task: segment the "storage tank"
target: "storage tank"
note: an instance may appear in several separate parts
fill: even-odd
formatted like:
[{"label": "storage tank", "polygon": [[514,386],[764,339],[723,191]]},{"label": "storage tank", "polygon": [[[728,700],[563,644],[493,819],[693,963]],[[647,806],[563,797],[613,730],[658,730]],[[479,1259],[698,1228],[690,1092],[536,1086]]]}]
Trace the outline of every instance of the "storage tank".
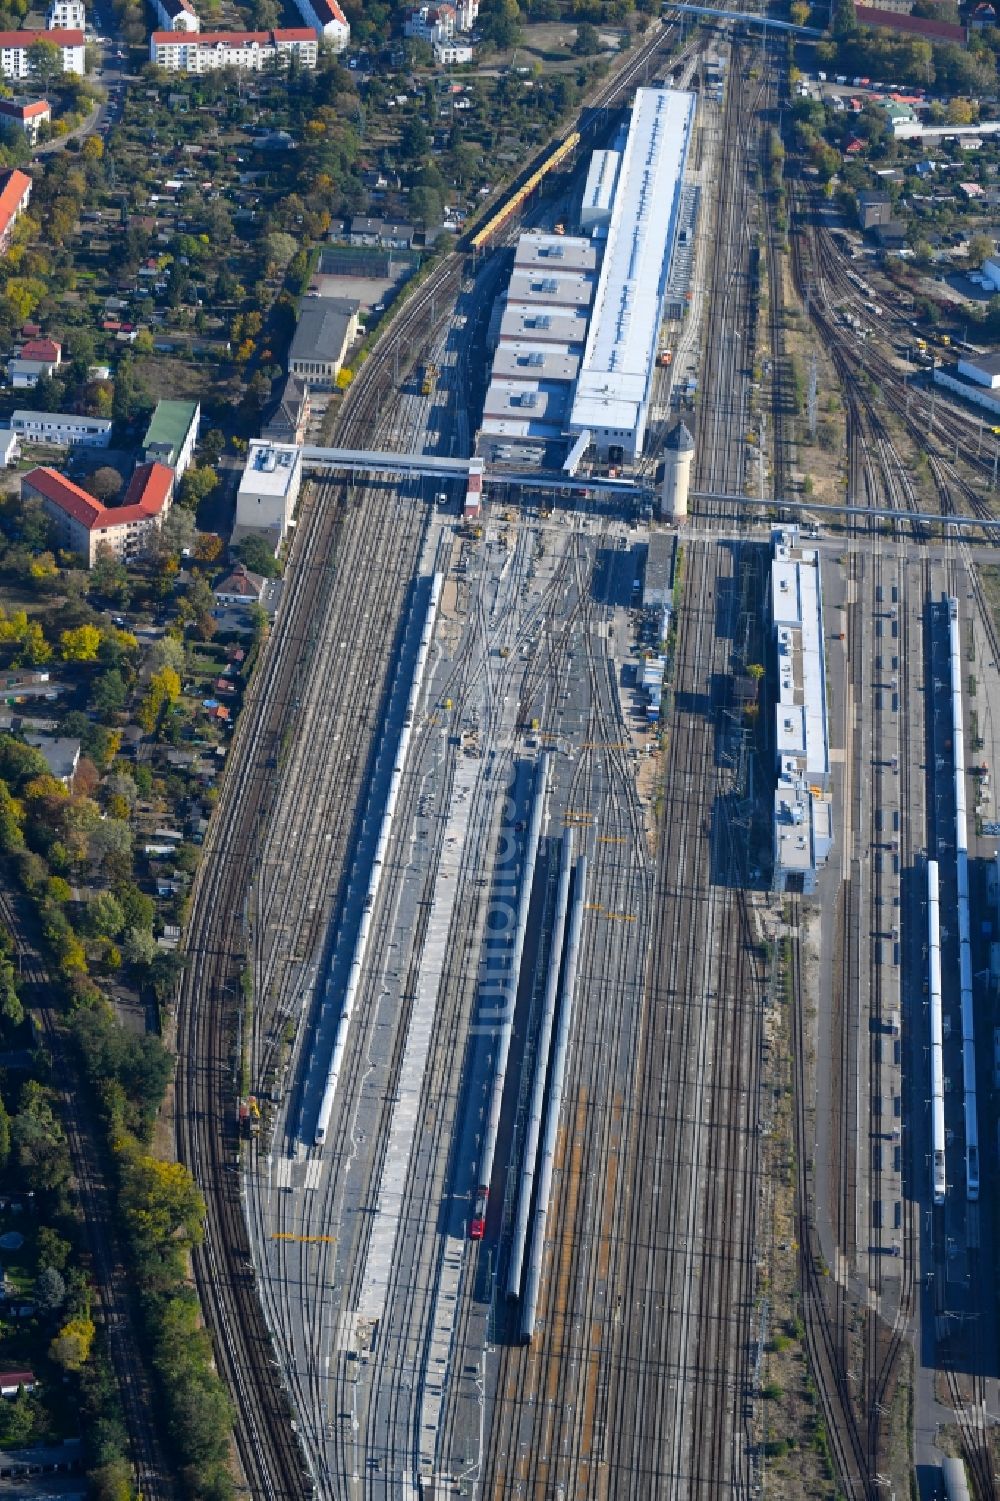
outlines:
[{"label": "storage tank", "polygon": [[688,513],[688,497],[691,467],[694,453],[694,444],[691,432],[683,421],[679,421],[667,436],[664,446],[664,467],[661,498],[661,517],[665,520],[677,522],[686,518]]}]

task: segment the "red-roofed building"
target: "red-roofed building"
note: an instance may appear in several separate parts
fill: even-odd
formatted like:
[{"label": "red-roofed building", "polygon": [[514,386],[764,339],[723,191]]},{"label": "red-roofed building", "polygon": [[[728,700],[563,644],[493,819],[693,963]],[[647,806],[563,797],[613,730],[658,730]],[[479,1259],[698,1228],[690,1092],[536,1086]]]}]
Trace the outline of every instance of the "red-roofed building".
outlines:
[{"label": "red-roofed building", "polygon": [[155,31],[150,38],[150,60],[165,70],[199,74],[227,67],[256,71],[286,65],[293,55],[302,68],[315,69],[318,55],[317,34],[305,28],[290,28],[272,31],[192,33],[169,31]]},{"label": "red-roofed building", "polygon": [[0,1372],[0,1397],[16,1397],[19,1391],[23,1387],[25,1391],[30,1392],[34,1390],[37,1384],[34,1372],[30,1370],[5,1370]]},{"label": "red-roofed building", "polygon": [[154,462],[139,466],[133,475],[122,503],[108,508],[52,468],[36,468],[22,478],[22,498],[38,498],[45,513],[55,524],[58,546],[85,557],[88,567],[94,566],[102,548],[127,561],[146,551],[152,532],[158,529],[169,510],[173,493],[174,473],[164,465]]},{"label": "red-roofed building", "polygon": [[61,345],[57,341],[47,338],[30,339],[8,360],[7,367],[8,379],[13,386],[19,389],[35,387],[41,377],[51,375],[62,363]]},{"label": "red-roofed building", "polygon": [[347,46],[350,36],[350,26],[338,0],[296,0],[297,7],[304,21],[314,30],[315,34],[327,40],[337,52],[341,51]]},{"label": "red-roofed building", "polygon": [[63,72],[84,75],[86,71],[85,38],[83,30],[67,29],[0,31],[0,73],[9,78],[24,79],[30,75],[34,67],[32,48],[35,42],[42,40],[56,47],[60,54]]},{"label": "red-roofed building", "polygon": [[16,168],[4,174],[0,184],[0,255],[7,250],[15,224],[30,202],[32,179],[25,173]]},{"label": "red-roofed building", "polygon": [[931,42],[965,45],[968,31],[962,25],[871,7],[855,6],[855,14],[858,25],[890,30],[902,34],[920,37]]},{"label": "red-roofed building", "polygon": [[0,98],[0,125],[9,122],[19,127],[28,137],[32,144],[36,143],[42,126],[51,123],[51,108],[47,100],[41,100],[26,102]]}]

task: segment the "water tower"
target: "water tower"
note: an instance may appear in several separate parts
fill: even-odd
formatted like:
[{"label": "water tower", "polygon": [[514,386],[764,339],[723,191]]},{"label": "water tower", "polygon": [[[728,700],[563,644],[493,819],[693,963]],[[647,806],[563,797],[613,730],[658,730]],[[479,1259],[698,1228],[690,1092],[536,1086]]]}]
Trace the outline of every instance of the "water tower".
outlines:
[{"label": "water tower", "polygon": [[664,467],[661,497],[661,519],[678,523],[685,519],[688,513],[688,495],[691,469],[694,453],[694,443],[692,435],[685,423],[681,419],[668,434],[664,444]]}]

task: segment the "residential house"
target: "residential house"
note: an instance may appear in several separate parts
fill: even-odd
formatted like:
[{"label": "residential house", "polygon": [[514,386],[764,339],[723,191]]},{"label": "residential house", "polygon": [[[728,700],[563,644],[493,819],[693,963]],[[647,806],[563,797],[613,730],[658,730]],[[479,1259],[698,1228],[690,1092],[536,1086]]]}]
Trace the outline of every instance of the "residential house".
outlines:
[{"label": "residential house", "polygon": [[229,573],[224,576],[213,588],[213,594],[220,605],[241,608],[261,603],[266,585],[266,580],[261,576],[246,569],[244,565],[239,564]]},{"label": "residential house", "polygon": [[112,424],[110,420],[87,417],[79,414],[52,413],[18,409],[12,415],[10,421],[14,434],[26,443],[50,444],[57,446],[82,446],[106,448],[110,445]]},{"label": "residential house", "polygon": [[32,178],[18,169],[11,169],[0,178],[0,254],[4,254],[9,246],[15,224],[26,209],[30,201],[32,186]]},{"label": "residential house", "polygon": [[969,19],[970,30],[981,31],[997,26],[997,11],[993,5],[984,0],[984,2],[976,5]]},{"label": "residential house", "polygon": [[303,21],[322,39],[332,46],[334,51],[341,52],[347,47],[350,37],[350,25],[337,0],[296,0],[296,4]]},{"label": "residential house", "polygon": [[395,223],[365,216],[355,216],[349,221],[347,236],[350,244],[356,246],[368,246],[397,249],[411,249],[415,233],[413,226],[405,223]]},{"label": "residential house", "polygon": [[201,22],[190,0],[153,0],[153,5],[162,29],[175,32],[198,33],[201,29]]},{"label": "residential house", "polygon": [[351,345],[358,332],[360,303],[356,300],[337,298],[307,300],[302,306],[288,356],[288,372],[306,380],[311,388],[321,390],[332,389]]},{"label": "residential house", "polygon": [[154,462],[141,465],[135,472],[120,506],[107,507],[51,468],[36,468],[22,478],[21,498],[37,498],[55,526],[59,545],[83,557],[88,567],[92,567],[104,549],[126,561],[142,554],[170,508],[175,475],[166,465]]},{"label": "residential house", "polygon": [[31,1392],[36,1388],[37,1382],[34,1372],[29,1369],[11,1370],[0,1371],[0,1396],[7,1398],[17,1396],[19,1391],[23,1387],[26,1392]]},{"label": "residential house", "polygon": [[50,30],[77,30],[86,32],[86,14],[84,0],[50,0],[46,14],[46,27]]},{"label": "residential house", "polygon": [[44,41],[55,47],[59,54],[63,73],[73,73],[82,76],[86,73],[85,36],[83,29],[60,28],[51,30],[24,30],[0,32],[0,74],[8,78],[23,79],[29,77],[34,67],[32,48],[37,41]]},{"label": "residential house", "polygon": [[179,480],[192,460],[200,426],[200,403],[178,400],[164,400],[158,402],[143,441],[144,457],[149,462],[156,461],[171,468]]},{"label": "residential house", "polygon": [[8,379],[15,388],[34,388],[42,376],[50,376],[63,362],[60,342],[47,338],[31,339],[21,347],[20,351],[10,358],[7,365]]},{"label": "residential house", "polygon": [[442,66],[463,65],[472,61],[474,54],[474,49],[469,43],[454,40],[440,41],[433,44],[433,52],[436,63]]},{"label": "residential house", "polygon": [[280,444],[303,444],[311,411],[311,401],[308,383],[290,374],[285,380],[277,406],[261,430],[261,438]]},{"label": "residential house", "polygon": [[7,121],[20,128],[29,139],[32,145],[36,144],[42,127],[51,123],[51,107],[47,100],[26,101],[6,99],[0,99],[0,125]]},{"label": "residential house", "polygon": [[287,532],[301,488],[302,476],[302,450],[295,444],[278,444],[260,440],[251,440],[247,460],[237,495],[235,521],[231,539],[233,546],[248,535],[261,536],[276,555]]},{"label": "residential house", "polygon": [[169,31],[155,31],[150,38],[150,60],[165,70],[200,74],[230,67],[245,71],[261,71],[287,66],[293,57],[301,68],[314,69],[319,55],[316,32],[306,28],[290,28],[272,31],[193,33]]},{"label": "residential house", "polygon": [[24,736],[26,743],[40,751],[50,774],[66,786],[71,786],[80,759],[81,745],[79,739],[28,732]]},{"label": "residential house", "polygon": [[430,45],[450,39],[457,31],[457,12],[455,6],[446,2],[439,5],[424,4],[408,12],[404,18],[403,33],[405,37],[422,41]]}]

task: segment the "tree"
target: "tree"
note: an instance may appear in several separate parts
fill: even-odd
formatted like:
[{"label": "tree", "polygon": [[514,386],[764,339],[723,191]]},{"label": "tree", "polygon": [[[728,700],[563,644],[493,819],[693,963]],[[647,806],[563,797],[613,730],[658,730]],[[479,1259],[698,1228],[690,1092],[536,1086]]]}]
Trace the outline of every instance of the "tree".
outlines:
[{"label": "tree", "polygon": [[209,532],[202,532],[197,535],[194,551],[195,559],[200,562],[209,563],[215,562],[219,557],[223,549],[222,539],[218,534]]},{"label": "tree", "polygon": [[72,1249],[71,1243],[48,1226],[40,1226],[36,1236],[36,1254],[40,1268],[51,1267],[61,1273],[65,1271]]},{"label": "tree", "polygon": [[123,481],[122,476],[117,469],[109,465],[103,465],[91,473],[84,482],[85,489],[92,495],[104,504],[117,497],[122,488]]},{"label": "tree", "polygon": [[947,119],[949,124],[960,125],[965,125],[973,123],[978,113],[978,104],[971,99],[955,97],[950,100],[947,107]]},{"label": "tree", "polygon": [[981,267],[986,260],[995,254],[995,243],[989,235],[982,233],[972,234],[968,242],[968,259],[971,266],[975,268]]},{"label": "tree", "polygon": [[[121,559],[105,544],[99,544],[97,556],[89,575],[89,587],[91,594],[123,607],[127,607],[131,593],[127,569]],[[91,478],[96,481],[98,475],[114,475],[120,489],[121,478],[117,471],[106,465]],[[91,483],[90,492],[96,496],[97,492]]]},{"label": "tree", "polygon": [[11,1121],[1,1096],[0,1099],[0,1169],[5,1169],[9,1160],[11,1151]]},{"label": "tree", "polygon": [[127,928],[124,934],[121,946],[122,955],[128,964],[138,966],[150,964],[156,955],[157,946],[151,931],[135,928]]},{"label": "tree", "polygon": [[104,143],[98,135],[94,134],[87,138],[82,153],[85,160],[93,162],[102,160],[104,155]]},{"label": "tree", "polygon": [[179,499],[181,504],[195,510],[202,501],[215,490],[220,480],[215,469],[208,465],[192,465],[185,473],[181,481]]},{"label": "tree", "polygon": [[280,571],[272,549],[262,536],[249,534],[239,542],[237,549],[238,556],[246,568],[252,572],[267,578],[276,577]]},{"label": "tree", "polygon": [[123,676],[117,668],[113,668],[99,676],[94,685],[91,698],[94,709],[105,719],[112,718],[124,709],[127,698],[127,692]]},{"label": "tree", "polygon": [[120,904],[113,894],[107,891],[100,891],[88,903],[86,915],[88,932],[95,938],[115,938],[123,930],[125,918]]},{"label": "tree", "polygon": [[154,672],[159,672],[165,667],[169,667],[178,675],[184,672],[186,655],[183,641],[174,636],[166,635],[155,641],[151,649],[149,659]]},{"label": "tree", "polygon": [[160,551],[173,555],[177,555],[191,549],[195,541],[196,527],[194,516],[190,510],[180,506],[172,507],[162,524],[159,535]]},{"label": "tree", "polygon": [[54,1313],[63,1305],[66,1295],[65,1281],[59,1271],[54,1266],[44,1266],[36,1277],[34,1287],[34,1297],[36,1305],[43,1315]]},{"label": "tree", "polygon": [[50,1358],[69,1372],[79,1372],[88,1360],[96,1331],[93,1321],[85,1317],[79,1317],[70,1320],[65,1324],[50,1344],[49,1351]]},{"label": "tree", "polygon": [[34,80],[42,90],[56,85],[57,81],[61,81],[63,73],[62,57],[59,47],[41,37],[36,37],[29,47],[29,67],[34,76]]},{"label": "tree", "polygon": [[599,34],[595,26],[589,22],[583,22],[578,27],[572,50],[577,56],[591,56],[601,51],[601,43]]},{"label": "tree", "polygon": [[181,686],[179,675],[173,668],[166,666],[151,675],[150,683],[137,712],[137,717],[140,724],[147,734],[153,734],[165,710],[172,706],[180,696]]},{"label": "tree", "polygon": [[200,438],[199,447],[201,456],[206,466],[216,468],[225,450],[226,442],[224,433],[217,428],[211,428]]},{"label": "tree", "polygon": [[101,632],[96,626],[86,624],[76,628],[63,631],[60,636],[60,648],[64,660],[68,662],[88,662],[96,660],[101,643]]},{"label": "tree", "polygon": [[128,869],[131,862],[132,837],[128,824],[115,818],[107,818],[100,821],[90,834],[88,841],[88,852],[91,862],[98,868],[104,867],[117,869],[123,866]]}]

